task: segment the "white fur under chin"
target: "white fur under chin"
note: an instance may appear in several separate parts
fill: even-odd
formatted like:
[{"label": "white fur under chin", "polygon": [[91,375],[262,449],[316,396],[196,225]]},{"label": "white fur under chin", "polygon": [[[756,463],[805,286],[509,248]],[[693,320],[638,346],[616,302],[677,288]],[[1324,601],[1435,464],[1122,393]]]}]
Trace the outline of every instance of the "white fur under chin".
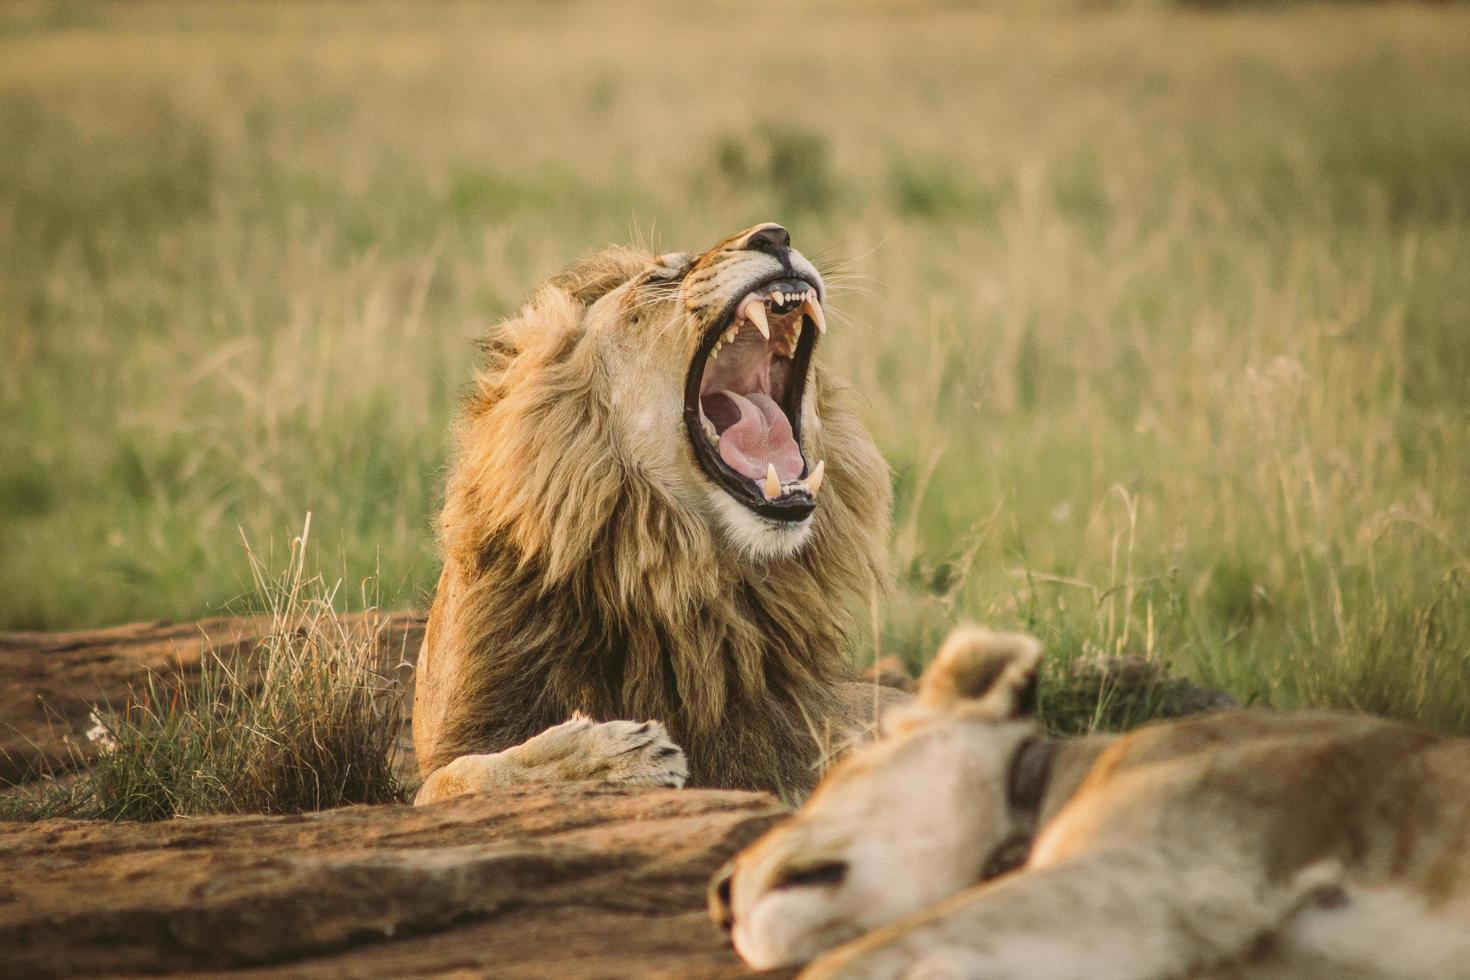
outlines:
[{"label": "white fur under chin", "polygon": [[752,559],[764,560],[784,558],[794,554],[804,546],[811,536],[812,516],[798,522],[778,522],[761,517],[736,501],[723,491],[716,488],[710,491],[712,503],[721,529],[731,545]]}]

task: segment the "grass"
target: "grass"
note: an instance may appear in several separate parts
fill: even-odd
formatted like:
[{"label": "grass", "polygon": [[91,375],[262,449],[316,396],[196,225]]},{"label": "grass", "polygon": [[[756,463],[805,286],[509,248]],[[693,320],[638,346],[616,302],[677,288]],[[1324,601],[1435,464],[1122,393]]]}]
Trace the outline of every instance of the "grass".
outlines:
[{"label": "grass", "polygon": [[36,780],[0,798],[0,819],[42,819],[59,816],[115,820],[155,820],[218,813],[296,813],[358,803],[383,803],[398,800],[403,792],[393,768],[401,692],[393,677],[394,652],[386,647],[383,620],[371,614],[351,621],[336,614],[337,591],[305,571],[310,516],[305,531],[293,541],[286,568],[274,575],[246,545],[261,611],[270,622],[256,649],[242,654],[205,650],[197,678],[150,677],[131,703],[98,710],[86,738],[98,743],[99,753],[75,776]]},{"label": "grass", "polygon": [[[832,274],[834,322],[822,357],[861,386],[897,486],[896,592],[882,603],[879,646],[918,667],[958,618],[1037,631],[1058,663],[1104,655],[1144,656],[1252,704],[1360,708],[1470,733],[1470,291],[1470,8],[1389,4],[1223,9],[990,9],[962,4],[645,4],[622,5],[9,5],[0,14],[0,628],[56,628],[213,613],[250,588],[237,557],[236,527],[261,540],[312,510],[321,547],[353,581],[377,571],[384,604],[421,604],[437,573],[431,531],[455,401],[472,365],[471,339],[573,255],[615,241],[697,248],[758,220],[779,219]],[[799,46],[731,44],[764,18],[811,25]]]}]

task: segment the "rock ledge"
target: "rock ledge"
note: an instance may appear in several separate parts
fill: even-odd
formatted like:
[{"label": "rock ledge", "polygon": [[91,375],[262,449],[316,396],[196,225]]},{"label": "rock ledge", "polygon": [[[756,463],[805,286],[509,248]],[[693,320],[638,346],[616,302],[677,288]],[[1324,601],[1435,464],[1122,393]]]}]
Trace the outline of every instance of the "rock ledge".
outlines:
[{"label": "rock ledge", "polygon": [[637,976],[726,977],[745,972],[704,912],[704,886],[713,871],[785,812],[773,798],[759,793],[654,790],[576,784],[465,798],[419,809],[402,806],[357,807],[289,817],[236,816],[184,819],[152,824],[115,824],[62,820],[0,826],[0,951],[0,975],[33,977],[89,974],[192,973],[243,969],[278,976],[404,976],[441,974],[568,977]]}]

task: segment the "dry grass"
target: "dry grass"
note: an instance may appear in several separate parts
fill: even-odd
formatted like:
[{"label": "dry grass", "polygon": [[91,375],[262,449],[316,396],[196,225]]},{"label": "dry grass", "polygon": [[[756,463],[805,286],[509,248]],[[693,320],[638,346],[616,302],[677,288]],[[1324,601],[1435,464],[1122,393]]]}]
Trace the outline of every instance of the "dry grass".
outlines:
[{"label": "dry grass", "polygon": [[[881,646],[917,665],[961,616],[1038,631],[1060,663],[1096,653],[1148,656],[1250,703],[1358,707],[1470,731],[1470,342],[1470,72],[1470,10],[1460,6],[1305,6],[1227,11],[992,9],[955,4],[656,4],[11,6],[0,17],[0,623],[59,627],[209,612],[241,591],[234,527],[264,538],[308,509],[350,581],[380,567],[385,600],[419,602],[436,575],[430,530],[454,400],[470,368],[472,338],[572,255],[627,238],[694,247],[760,219],[777,218],[833,273],[835,324],[822,356],[866,389],[874,432],[896,471],[900,591],[882,605]],[[806,25],[800,47],[732,44],[768,21]]]},{"label": "dry grass", "polygon": [[273,575],[246,544],[261,610],[269,618],[268,630],[255,649],[239,656],[206,650],[196,679],[150,678],[133,703],[97,712],[88,738],[99,743],[100,753],[79,774],[54,783],[43,780],[0,800],[0,813],[17,820],[61,816],[121,820],[153,820],[214,813],[295,813],[351,804],[393,802],[402,795],[393,767],[401,693],[392,670],[403,656],[385,643],[384,621],[373,615],[347,620],[337,616],[337,591],[305,571],[310,517],[301,536],[293,540],[286,569]]}]

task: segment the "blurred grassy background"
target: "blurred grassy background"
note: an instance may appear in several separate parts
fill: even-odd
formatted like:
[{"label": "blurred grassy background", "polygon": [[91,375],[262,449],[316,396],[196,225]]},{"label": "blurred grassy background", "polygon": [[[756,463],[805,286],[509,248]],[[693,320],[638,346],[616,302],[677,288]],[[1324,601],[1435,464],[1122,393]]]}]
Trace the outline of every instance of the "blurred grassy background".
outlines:
[{"label": "blurred grassy background", "polygon": [[215,612],[250,585],[236,526],[258,541],[289,534],[311,510],[322,559],[352,580],[373,574],[390,604],[421,604],[437,573],[431,531],[455,400],[473,362],[472,339],[572,256],[615,241],[695,249],[758,220],[780,220],[833,275],[834,328],[822,356],[863,387],[898,489],[897,592],[883,607],[881,647],[918,664],[956,617],[1035,629],[1062,661],[1105,653],[1145,654],[1246,701],[1359,707],[1470,731],[1470,7],[1308,5],[1232,10],[985,8],[958,3],[382,5],[5,5],[0,19],[0,628],[56,628]]}]

